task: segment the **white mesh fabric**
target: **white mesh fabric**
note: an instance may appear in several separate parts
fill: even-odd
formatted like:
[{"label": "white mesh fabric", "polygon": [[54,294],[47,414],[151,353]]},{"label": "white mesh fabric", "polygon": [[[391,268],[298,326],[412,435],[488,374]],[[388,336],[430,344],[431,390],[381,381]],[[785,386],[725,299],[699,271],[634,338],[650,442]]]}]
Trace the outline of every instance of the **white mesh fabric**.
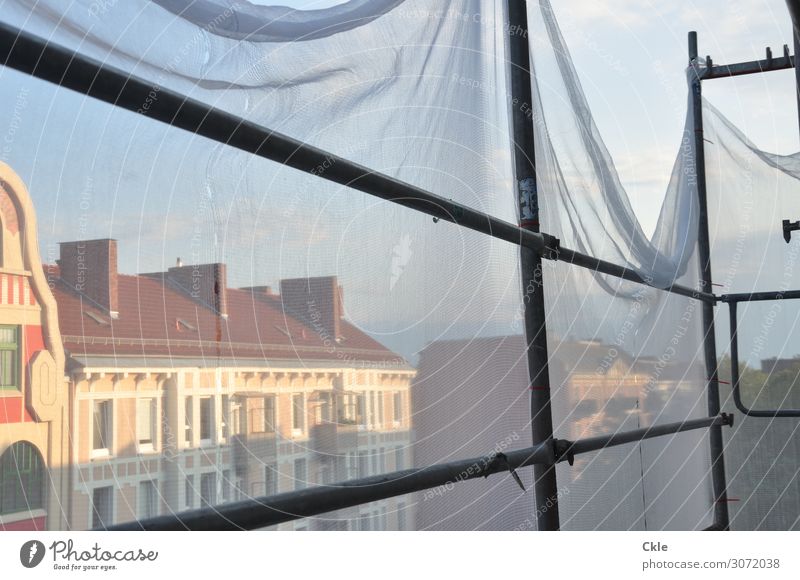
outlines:
[{"label": "white mesh fabric", "polygon": [[[244,496],[314,484],[526,446],[530,443],[529,390],[521,322],[523,299],[515,247],[286,168],[38,83],[28,106],[40,114],[11,161],[29,183],[40,216],[42,245],[100,236],[119,239],[121,272],[164,272],[180,254],[193,263],[226,262],[229,287],[276,285],[284,279],[335,275],[343,289],[343,319],[405,360],[413,373],[409,421],[396,428],[366,400],[375,422],[311,435],[287,426],[289,411],[275,415],[288,435],[269,446],[250,446],[251,459],[279,474],[274,483],[268,475],[239,491]],[[517,220],[510,155],[503,2],[488,1],[354,0],[336,8],[305,13],[235,1],[134,0],[116,3],[4,0],[2,20],[153,82],[155,98],[164,86],[503,219]],[[707,415],[699,302],[547,261],[545,280],[555,436],[573,439]],[[634,269],[663,288],[675,283],[698,288],[696,255],[697,203],[690,114],[655,233],[649,238],[643,231],[595,125],[549,2],[529,3],[537,161],[542,228],[570,248]],[[707,433],[698,431],[589,454],[558,468],[561,518],[564,529],[697,529],[711,524],[710,466]],[[290,524],[286,528],[534,529],[533,493],[523,495],[510,478],[497,476]],[[166,512],[184,508],[181,489],[219,487],[237,470],[224,444],[207,451],[215,470],[201,472],[184,461],[163,460],[155,470]],[[787,191],[796,191],[795,160],[760,153],[707,105],[707,138],[756,162],[765,187],[778,171]],[[252,384],[231,388],[227,381],[250,380],[235,369],[253,364],[262,372],[288,375],[285,360],[265,356],[258,364],[212,353],[194,365],[221,376],[218,388],[249,397]],[[299,354],[299,367],[334,378],[342,392],[365,390],[362,361],[348,356],[346,333],[334,363]],[[736,183],[742,167],[739,159],[709,160],[710,196]],[[78,478],[74,493],[84,501],[98,482]],[[291,378],[275,387],[284,396],[306,389]],[[114,482],[121,488],[139,485],[146,473]],[[284,323],[271,320],[259,323],[265,335]],[[93,219],[87,221],[83,204],[88,189]],[[35,136],[50,135],[45,152]],[[530,469],[520,475],[530,489]],[[136,517],[135,506],[118,517]],[[245,324],[233,316],[225,324]]]}]

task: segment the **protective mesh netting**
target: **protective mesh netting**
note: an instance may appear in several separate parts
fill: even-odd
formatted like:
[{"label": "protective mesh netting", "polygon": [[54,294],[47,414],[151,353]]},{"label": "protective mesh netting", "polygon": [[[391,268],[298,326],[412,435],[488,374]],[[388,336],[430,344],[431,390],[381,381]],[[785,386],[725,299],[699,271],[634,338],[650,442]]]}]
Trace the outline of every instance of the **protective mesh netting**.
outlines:
[{"label": "protective mesh netting", "polygon": [[[4,96],[24,95],[24,126],[6,159],[28,182],[39,217],[43,261],[51,267],[74,402],[72,489],[61,501],[73,528],[84,528],[527,446],[531,438],[518,248],[153,122],[4,70]],[[516,222],[508,94],[504,3],[487,1],[355,0],[330,9],[305,12],[221,0],[129,2],[5,0],[1,19],[154,83],[153,100],[164,86],[500,218]],[[561,263],[544,263],[555,435],[572,439],[707,415],[700,302],[604,277]],[[684,135],[654,235],[644,234],[594,123],[549,2],[528,3],[535,78],[533,115],[542,227],[572,249],[633,268],[662,288],[672,283],[698,288],[696,253],[697,200],[690,129]],[[698,529],[712,523],[708,433],[697,431],[592,453],[558,468],[561,523],[564,529]],[[281,525],[289,529],[534,529],[534,493],[523,494],[509,477],[494,476]],[[728,225],[743,219],[734,196],[781,190],[775,215],[790,216],[798,186],[790,158],[778,158],[757,150],[706,104],[707,147],[712,218]],[[117,319],[108,304],[69,283],[70,253],[55,243],[109,238],[118,243]],[[783,268],[754,253],[752,272],[739,261],[726,290],[765,285]],[[797,500],[797,476],[758,492]],[[731,230],[713,228],[715,267],[727,267],[722,243]],[[773,215],[746,237],[775,233]],[[101,241],[90,251],[109,252],[110,244]],[[529,491],[532,473],[519,472]]]}]

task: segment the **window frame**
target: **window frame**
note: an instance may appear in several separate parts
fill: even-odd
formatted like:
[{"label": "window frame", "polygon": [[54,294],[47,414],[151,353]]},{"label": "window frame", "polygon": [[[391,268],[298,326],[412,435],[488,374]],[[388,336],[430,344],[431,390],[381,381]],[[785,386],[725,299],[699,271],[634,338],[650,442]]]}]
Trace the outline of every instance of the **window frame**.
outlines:
[{"label": "window frame", "polygon": [[[5,385],[1,384],[0,385],[0,392],[7,391],[21,391],[21,386],[20,359],[21,355],[20,334],[20,325],[0,325],[0,331],[5,330],[11,330],[14,334],[13,342],[0,342],[0,364],[2,361],[3,354],[7,352],[11,352],[12,368],[12,384]],[[0,372],[0,384],[2,382],[2,372]]]},{"label": "window frame", "polygon": [[[153,453],[157,450],[158,424],[158,400],[154,397],[142,397],[136,399],[136,421],[137,443],[137,449],[139,453]],[[149,440],[143,438],[142,426],[140,422],[140,405],[148,401],[150,406],[149,413],[150,429]]]},{"label": "window frame", "polygon": [[139,505],[136,507],[140,518],[144,519],[158,516],[160,511],[159,508],[159,500],[158,479],[151,479],[149,480],[144,480],[139,483]]},{"label": "window frame", "polygon": [[[113,399],[92,399],[92,436],[90,457],[93,459],[110,457],[112,455],[114,431],[114,406]],[[106,417],[103,425],[105,433],[100,435],[100,438],[105,445],[102,447],[97,447],[98,429],[99,429],[97,417],[98,406],[104,408]]]},{"label": "window frame", "polygon": [[[0,517],[22,512],[32,512],[46,509],[47,501],[45,487],[45,481],[46,467],[42,455],[34,445],[27,441],[17,441],[8,446],[0,457]],[[24,480],[22,476],[28,476],[29,480]]]},{"label": "window frame", "polygon": [[[89,526],[91,529],[100,528],[105,528],[113,524],[114,520],[114,512],[115,508],[114,495],[114,486],[99,486],[93,488],[90,500],[89,513]],[[102,491],[108,493],[108,521],[101,520],[100,513],[97,509],[98,502],[96,501],[95,494]],[[97,524],[99,520],[100,525]]]},{"label": "window frame", "polygon": [[[301,435],[305,432],[307,420],[306,413],[306,398],[304,393],[293,393],[291,396],[291,417],[292,435]],[[298,399],[302,403],[298,408],[297,404]],[[300,420],[298,427],[298,411]]]},{"label": "window frame", "polygon": [[[199,413],[199,438],[200,446],[204,447],[213,445],[215,440],[215,405],[214,396],[201,396],[198,401]],[[208,402],[208,422],[204,421],[203,415],[204,403]],[[204,437],[204,428],[207,427],[208,437]]]}]

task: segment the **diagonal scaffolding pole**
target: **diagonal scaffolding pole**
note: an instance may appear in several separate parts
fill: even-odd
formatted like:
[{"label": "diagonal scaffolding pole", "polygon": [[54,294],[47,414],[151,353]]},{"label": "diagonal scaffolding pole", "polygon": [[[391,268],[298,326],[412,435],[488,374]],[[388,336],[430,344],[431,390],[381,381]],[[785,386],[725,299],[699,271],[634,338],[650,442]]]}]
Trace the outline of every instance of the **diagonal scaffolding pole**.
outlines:
[{"label": "diagonal scaffolding pole", "polygon": [[[691,79],[690,87],[693,111],[695,167],[699,207],[698,251],[701,285],[704,290],[710,292],[712,287],[712,275],[704,147],[701,68],[698,60],[697,33],[693,31],[689,33],[689,63],[695,73]],[[702,302],[703,343],[707,382],[707,398],[708,414],[713,417],[721,412],[714,316],[715,303]],[[711,467],[714,507],[714,525],[720,529],[728,529],[729,525],[725,468],[723,451],[724,445],[721,427],[715,426],[710,429],[709,438],[712,463]]]},{"label": "diagonal scaffolding pole", "polygon": [[[533,232],[539,233],[539,204],[536,178],[534,129],[531,114],[533,110],[530,53],[528,38],[528,19],[526,2],[508,0],[508,51],[510,86],[510,96],[516,192],[520,208],[520,227]],[[529,376],[530,408],[533,442],[534,446],[553,437],[553,429],[546,329],[542,261],[540,254],[522,246],[520,250],[521,280],[523,293],[527,364]],[[555,465],[536,464],[534,468],[534,481],[537,527],[541,531],[554,531],[559,529],[558,496]]]},{"label": "diagonal scaffolding pole", "polygon": [[[561,260],[587,269],[707,302],[715,303],[716,297],[711,293],[675,284],[665,288],[655,286],[632,269],[595,258],[560,246],[558,239],[545,233],[537,233],[396,179],[198,101],[131,75],[9,25],[0,22],[0,64],[118,107],[229,146],[345,186],[411,209],[535,251],[547,259]],[[323,173],[318,170],[320,166],[327,167]]]}]

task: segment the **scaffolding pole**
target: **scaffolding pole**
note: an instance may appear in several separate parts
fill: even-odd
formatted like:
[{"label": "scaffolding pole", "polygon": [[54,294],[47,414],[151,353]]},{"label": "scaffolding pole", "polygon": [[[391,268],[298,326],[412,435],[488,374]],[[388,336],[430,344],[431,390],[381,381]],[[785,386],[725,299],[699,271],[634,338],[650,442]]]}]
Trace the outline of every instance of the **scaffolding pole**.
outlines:
[{"label": "scaffolding pole", "polygon": [[660,425],[575,441],[551,439],[533,447],[426,467],[395,472],[252,499],[115,525],[104,529],[118,531],[148,530],[153,531],[229,531],[258,529],[371,502],[429,489],[448,491],[452,485],[498,473],[509,473],[516,476],[515,470],[533,465],[552,465],[565,460],[571,463],[575,455],[597,451],[612,447],[692,430],[733,424],[732,415],[723,415]]},{"label": "scaffolding pole", "polygon": [[[689,54],[689,63],[695,73],[690,82],[694,129],[695,168],[699,206],[698,251],[701,285],[704,291],[710,292],[712,288],[712,277],[704,147],[701,69],[698,60],[697,32],[691,31],[688,36]],[[714,313],[715,303],[702,302],[703,343],[707,382],[707,398],[708,414],[713,417],[721,412],[715,332]],[[726,479],[723,450],[724,446],[721,426],[712,426],[709,433],[712,481],[714,504],[714,525],[724,529],[729,528],[729,517],[727,501]]]},{"label": "scaffolding pole", "polygon": [[[532,113],[533,109],[528,32],[527,2],[507,0],[508,19],[510,99],[516,192],[520,210],[520,226],[529,231],[539,233],[539,206],[535,162],[535,142]],[[542,261],[541,254],[526,248],[520,248],[521,281],[523,297],[527,363],[529,377],[530,409],[533,445],[538,444],[553,437],[553,429],[546,329]],[[538,531],[554,531],[559,529],[558,497],[555,465],[536,464],[534,470],[535,509]]]}]

